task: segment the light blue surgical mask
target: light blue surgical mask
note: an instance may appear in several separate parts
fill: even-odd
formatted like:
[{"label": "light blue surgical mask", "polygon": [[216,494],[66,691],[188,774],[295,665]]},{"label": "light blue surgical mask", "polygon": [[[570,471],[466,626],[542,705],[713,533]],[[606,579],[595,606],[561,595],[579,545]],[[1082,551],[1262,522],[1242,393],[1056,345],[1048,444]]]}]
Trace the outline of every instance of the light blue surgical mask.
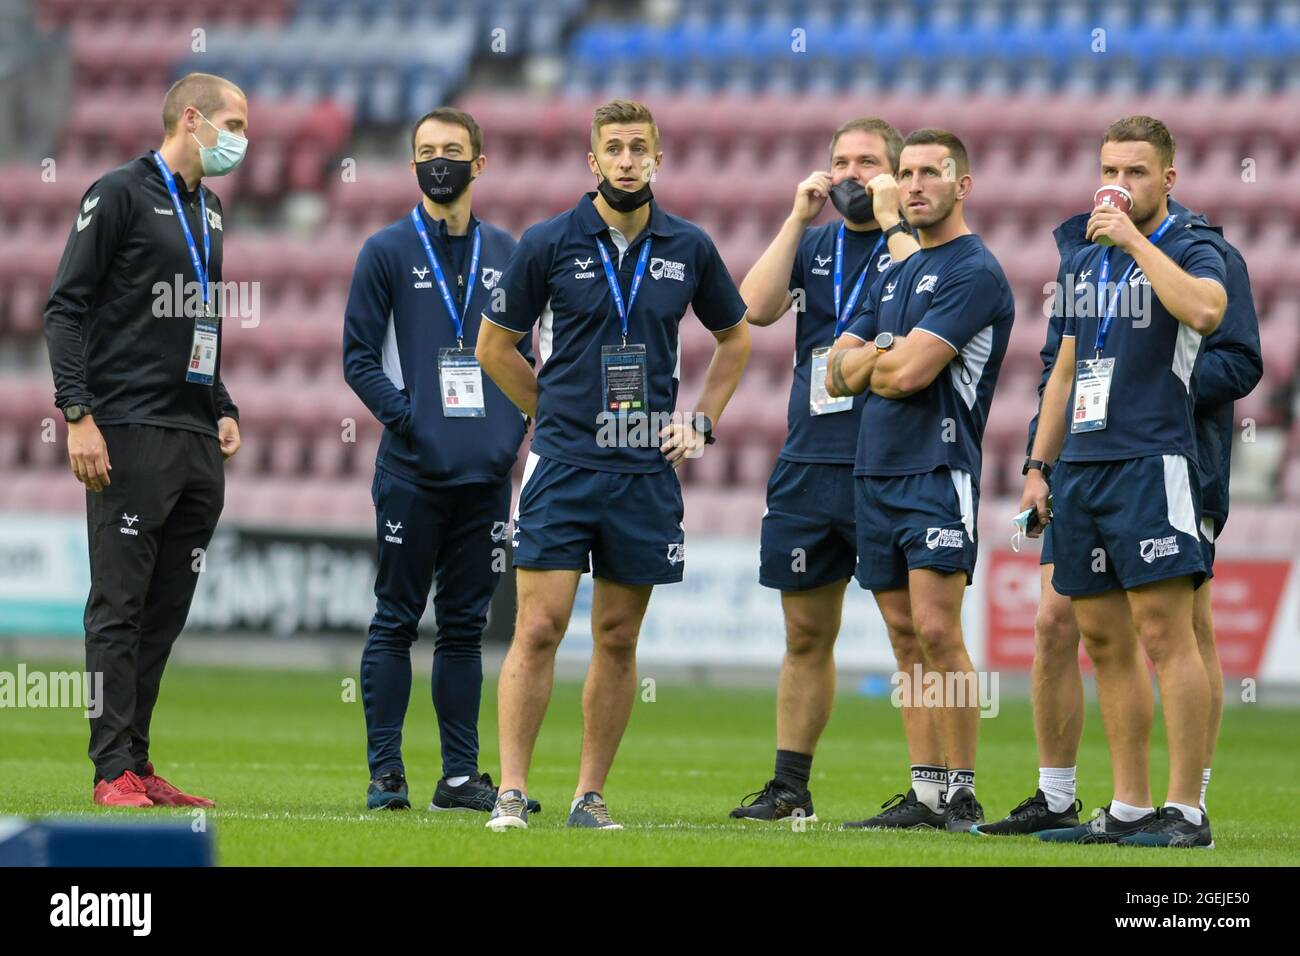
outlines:
[{"label": "light blue surgical mask", "polygon": [[195,134],[191,133],[200,147],[200,157],[204,176],[219,176],[227,174],[241,163],[245,155],[248,143],[246,138],[215,126],[203,114],[198,113],[203,120],[219,132],[214,146],[204,146]]}]

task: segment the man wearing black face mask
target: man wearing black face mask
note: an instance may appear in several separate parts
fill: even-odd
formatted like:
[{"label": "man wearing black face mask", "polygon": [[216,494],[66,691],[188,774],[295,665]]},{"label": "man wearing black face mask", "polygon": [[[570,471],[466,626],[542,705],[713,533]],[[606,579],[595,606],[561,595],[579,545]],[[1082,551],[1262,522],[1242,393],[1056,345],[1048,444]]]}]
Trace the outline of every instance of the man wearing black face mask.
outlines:
[{"label": "man wearing black face mask", "polygon": [[[781,590],[787,640],[777,697],[777,744],[774,777],[749,804],[734,808],[731,817],[773,821],[797,816],[815,819],[808,783],[815,746],[830,716],[835,683],[834,649],[846,585],[855,568],[856,548],[853,515],[853,466],[863,398],[830,399],[823,385],[829,348],[890,265],[906,258],[919,247],[904,225],[894,177],[903,139],[891,125],[875,117],[847,121],[831,137],[830,171],[816,171],[798,186],[790,217],[741,285],[752,325],[769,326],[796,306],[796,362],[789,404],[789,433],[769,483],[760,547],[760,584]],[[810,228],[829,198],[843,219]]]},{"label": "man wearing black face mask", "polygon": [[[503,308],[486,313],[477,351],[485,370],[537,425],[516,513],[513,542],[520,602],[514,638],[503,667],[498,695],[502,774],[501,793],[487,827],[496,830],[526,828],[527,773],[538,733],[549,701],[555,653],[569,622],[581,574],[591,568],[595,578],[592,602],[593,652],[584,690],[582,758],[567,825],[595,829],[619,829],[604,802],[604,785],[631,713],[636,687],[635,648],[653,586],[681,581],[686,557],[682,495],[674,468],[702,452],[743,371],[750,350],[744,305],[712,240],[695,224],[664,211],[651,197],[650,181],[661,160],[658,129],[644,104],[616,99],[595,110],[587,165],[597,180],[597,190],[582,197],[573,208],[526,231],[501,280]],[[689,307],[718,343],[693,412],[677,412],[679,325]],[[536,376],[513,350],[538,322],[543,368]]]},{"label": "man wearing black face mask", "polygon": [[[350,386],[384,426],[372,489],[378,543],[377,606],[362,657],[361,680],[368,735],[369,809],[410,807],[401,749],[402,729],[411,686],[410,649],[434,579],[437,628],[432,675],[432,697],[439,724],[443,770],[429,809],[490,811],[497,795],[488,774],[479,775],[477,725],[482,677],[480,642],[491,598],[506,564],[506,533],[511,495],[510,474],[526,427],[524,418],[479,367],[474,357],[481,312],[490,307],[495,285],[516,244],[508,233],[476,218],[471,211],[472,184],[485,167],[480,128],[467,113],[444,107],[422,116],[412,131],[412,168],[422,197],[409,214],[369,238],[359,254],[345,316],[344,372]],[[531,362],[531,342],[519,346],[522,359]]]}]

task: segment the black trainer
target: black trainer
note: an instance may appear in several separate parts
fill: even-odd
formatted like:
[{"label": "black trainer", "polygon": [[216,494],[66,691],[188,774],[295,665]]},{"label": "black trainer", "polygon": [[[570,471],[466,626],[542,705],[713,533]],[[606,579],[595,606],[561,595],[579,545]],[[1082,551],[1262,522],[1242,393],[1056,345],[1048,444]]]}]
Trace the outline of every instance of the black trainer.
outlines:
[{"label": "black trainer", "polygon": [[1051,811],[1044,793],[1039,788],[1035,794],[1011,810],[1007,817],[997,822],[973,825],[970,829],[971,834],[1000,836],[1013,835],[1027,835],[1050,829],[1071,827],[1079,825],[1078,813],[1082,808],[1082,802],[1076,798],[1072,806],[1061,812]]},{"label": "black trainer", "polygon": [[977,800],[973,791],[966,787],[959,787],[954,797],[950,792],[944,817],[944,828],[950,832],[960,832],[967,833],[975,826],[984,823],[984,815],[982,806]]},{"label": "black trainer", "polygon": [[1192,824],[1178,808],[1164,807],[1156,810],[1155,817],[1141,829],[1120,838],[1117,842],[1124,846],[1179,847],[1213,849],[1214,845],[1207,814],[1202,810],[1202,823]]},{"label": "black trainer", "polygon": [[780,821],[796,819],[812,822],[817,820],[809,789],[796,790],[775,778],[768,782],[761,791],[747,795],[738,806],[730,811],[729,818],[757,821]]},{"label": "black trainer", "polygon": [[935,811],[917,798],[914,789],[909,789],[906,795],[897,794],[882,805],[882,812],[871,818],[860,821],[845,822],[841,825],[841,829],[941,829],[945,823],[945,815]]},{"label": "black trainer", "polygon": [[367,791],[367,809],[410,809],[408,787],[404,774],[398,770],[389,770],[381,774],[379,778],[370,781]]},{"label": "black trainer", "polygon": [[[491,812],[494,808],[499,793],[488,772],[476,777],[472,776],[458,787],[450,787],[445,777],[439,780],[428,808],[431,811],[468,811]],[[527,813],[539,813],[542,807],[536,800],[527,799]]]},{"label": "black trainer", "polygon": [[1093,817],[1085,823],[1072,827],[1039,831],[1038,838],[1046,842],[1054,842],[1088,844],[1116,844],[1124,837],[1137,832],[1155,820],[1156,815],[1155,811],[1131,822],[1124,822],[1117,819],[1109,813],[1109,803],[1093,812]]}]

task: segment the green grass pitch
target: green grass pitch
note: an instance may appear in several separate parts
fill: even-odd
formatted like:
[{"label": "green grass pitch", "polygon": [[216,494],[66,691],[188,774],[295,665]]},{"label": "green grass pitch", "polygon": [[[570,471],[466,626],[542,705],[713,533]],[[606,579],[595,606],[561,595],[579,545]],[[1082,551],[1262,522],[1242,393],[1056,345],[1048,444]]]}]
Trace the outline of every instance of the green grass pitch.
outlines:
[{"label": "green grass pitch", "polygon": [[[774,691],[657,684],[655,702],[638,701],[605,795],[624,832],[568,831],[563,825],[576,780],[581,721],[579,684],[558,683],[536,753],[529,787],[544,808],[526,831],[491,833],[482,814],[436,814],[424,811],[439,774],[435,727],[426,678],[416,681],[406,727],[405,755],[414,808],[407,812],[367,812],[363,805],[367,781],[362,704],[342,700],[345,674],[258,671],[177,666],[168,671],[154,721],[154,761],[162,775],[219,803],[209,815],[222,865],[977,865],[1293,865],[1300,860],[1300,755],[1296,710],[1259,703],[1228,707],[1208,800],[1217,848],[1210,851],[1048,846],[1031,839],[995,839],[933,832],[893,834],[838,831],[840,821],[864,817],[906,785],[907,759],[898,715],[886,699],[841,693],[817,755],[812,785],[819,821],[803,829],[729,821],[727,811],[769,777],[773,760]],[[85,755],[87,726],[78,710],[12,710],[0,713],[0,815],[109,814],[90,805],[91,767]],[[1037,766],[1028,700],[1004,699],[999,716],[981,721],[977,790],[991,820],[997,818],[1034,790]],[[1104,738],[1095,705],[1090,705],[1079,766],[1085,814],[1108,799],[1110,780]],[[494,685],[487,683],[482,707],[482,768],[497,775]],[[1156,799],[1161,798],[1168,767],[1158,718],[1151,765]],[[186,816],[187,810],[113,811],[115,816]]]}]

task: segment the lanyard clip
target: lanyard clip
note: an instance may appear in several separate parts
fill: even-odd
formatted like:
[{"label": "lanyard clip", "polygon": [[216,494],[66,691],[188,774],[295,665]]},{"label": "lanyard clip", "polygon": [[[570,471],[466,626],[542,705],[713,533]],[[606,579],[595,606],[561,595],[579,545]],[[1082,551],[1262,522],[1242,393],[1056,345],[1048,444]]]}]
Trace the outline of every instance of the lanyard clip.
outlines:
[{"label": "lanyard clip", "polygon": [[459,336],[457,338],[458,346],[458,350],[464,350],[463,338]]}]

